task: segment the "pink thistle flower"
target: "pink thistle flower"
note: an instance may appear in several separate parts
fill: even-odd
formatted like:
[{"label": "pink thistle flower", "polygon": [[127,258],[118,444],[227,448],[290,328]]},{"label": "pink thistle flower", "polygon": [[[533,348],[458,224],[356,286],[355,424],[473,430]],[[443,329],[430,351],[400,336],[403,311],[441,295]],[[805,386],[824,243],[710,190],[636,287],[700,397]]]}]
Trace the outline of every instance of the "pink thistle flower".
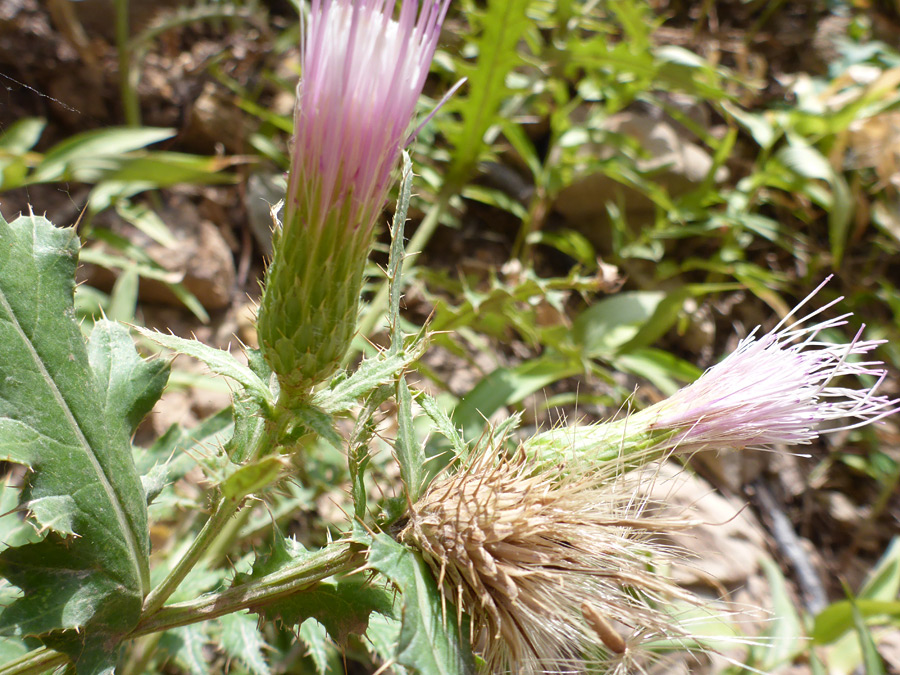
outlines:
[{"label": "pink thistle flower", "polygon": [[313,0],[309,19],[302,32],[302,74],[295,111],[295,131],[282,228],[276,228],[274,252],[259,313],[258,328],[262,353],[280,381],[282,395],[288,404],[303,400],[315,385],[325,380],[339,366],[356,332],[359,299],[376,221],[384,206],[396,163],[408,136],[417,101],[426,77],[450,0]]},{"label": "pink thistle flower", "polygon": [[899,411],[900,401],[876,393],[887,376],[881,362],[867,357],[883,340],[861,340],[863,327],[849,343],[829,342],[822,333],[847,324],[848,314],[812,323],[813,319],[842,300],[838,298],[787,327],[787,322],[828,282],[827,278],[771,331],[758,338],[759,326],[740,342],[736,350],[697,379],[664,401],[614,422],[549,430],[525,442],[528,450],[546,463],[582,456],[603,462],[621,457],[637,466],[675,452],[688,453],[704,449],[736,449],[811,444],[820,434],[855,428],[872,423]]},{"label": "pink thistle flower", "polygon": [[295,135],[289,187],[286,202],[286,226],[292,223],[291,212],[299,204],[320,206],[312,221],[301,222],[302,227],[326,227],[330,209],[342,209],[348,200],[352,203],[346,225],[368,237],[384,204],[401,148],[405,145],[414,111],[432,60],[449,0],[401,0],[398,19],[391,19],[397,0],[313,0],[308,25],[302,36],[302,74],[295,113]]},{"label": "pink thistle flower", "polygon": [[[879,362],[866,358],[882,341],[860,339],[861,329],[850,343],[829,342],[822,332],[844,325],[849,314],[816,323],[811,320],[842,300],[838,298],[787,327],[786,322],[821,289],[821,285],[770,332],[757,338],[758,328],[740,342],[735,352],[665,401],[616,422],[553,430],[524,441],[513,454],[487,443],[460,460],[459,470],[437,478],[411,509],[399,539],[420,551],[436,576],[443,593],[469,615],[472,646],[483,657],[482,673],[526,673],[643,672],[656,650],[676,647],[703,652],[706,638],[693,633],[689,607],[705,604],[661,573],[659,564],[683,561],[686,552],[666,543],[666,535],[690,527],[686,512],[669,518],[645,495],[655,479],[654,464],[675,452],[810,443],[834,421],[844,430],[871,423],[898,411],[898,401],[875,393],[886,375]],[[874,384],[844,386],[839,379],[874,377]]]},{"label": "pink thistle flower", "polygon": [[[673,438],[673,444],[687,445],[689,450],[710,446],[718,448],[735,448],[809,444],[821,433],[855,428],[877,421],[897,411],[898,401],[875,394],[887,375],[880,361],[859,359],[874,350],[884,340],[861,340],[863,325],[850,343],[836,343],[822,339],[822,332],[847,324],[848,314],[814,323],[810,320],[844,299],[839,298],[812,312],[791,326],[784,324],[827,283],[827,278],[769,333],[757,338],[759,326],[740,342],[736,350],[690,385],[638,415],[649,421],[649,429],[682,429],[683,433]],[[859,378],[874,377],[874,384],[854,388],[841,385],[842,377]],[[822,426],[839,421],[837,426]]]}]

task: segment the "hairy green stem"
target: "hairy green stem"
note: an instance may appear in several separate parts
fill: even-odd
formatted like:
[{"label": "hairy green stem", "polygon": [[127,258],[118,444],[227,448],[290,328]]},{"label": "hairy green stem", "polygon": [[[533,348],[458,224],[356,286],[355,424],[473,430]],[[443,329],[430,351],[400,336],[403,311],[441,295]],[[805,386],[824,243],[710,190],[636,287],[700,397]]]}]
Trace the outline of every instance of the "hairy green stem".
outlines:
[{"label": "hairy green stem", "polygon": [[240,532],[246,524],[253,510],[251,506],[237,511],[234,518],[227,522],[220,534],[204,553],[201,559],[213,564],[224,559],[228,552],[239,538]]},{"label": "hairy green stem", "polygon": [[[453,193],[447,189],[443,189],[416,230],[405,249],[406,257],[414,256],[422,251],[436,230],[441,216],[449,203]],[[372,333],[383,319],[388,307],[390,285],[387,280],[380,286],[376,295],[368,305],[359,324],[358,334],[365,337]],[[345,365],[354,357],[357,350],[350,348],[345,359]]]},{"label": "hairy green stem", "polygon": [[225,498],[221,498],[216,504],[211,514],[198,535],[191,544],[188,550],[176,564],[163,581],[146,596],[142,612],[146,615],[152,614],[162,607],[167,600],[202,557],[213,541],[220,533],[223,528],[239,509],[243,501]]},{"label": "hairy green stem", "polygon": [[45,647],[40,647],[12,661],[0,666],[0,675],[40,675],[67,663],[69,657]]},{"label": "hairy green stem", "polygon": [[[195,600],[166,606],[151,613],[145,612],[144,617],[125,639],[134,638],[208,620],[246,609],[254,609],[306,590],[328,577],[338,574],[348,574],[361,570],[366,561],[366,549],[359,544],[348,540],[340,540],[325,547],[303,559],[278,571],[218,593],[204,596]],[[67,662],[67,656],[42,647],[0,667],[0,675],[38,675]]]},{"label": "hairy green stem", "polygon": [[[259,607],[307,589],[318,582],[333,575],[350,573],[361,568],[365,562],[365,549],[347,539],[335,542],[297,563],[253,581],[230,588],[220,593],[204,596],[196,600],[169,605],[142,620],[132,633],[133,637],[204,621],[245,609]],[[8,675],[1,670],[0,675]]]}]

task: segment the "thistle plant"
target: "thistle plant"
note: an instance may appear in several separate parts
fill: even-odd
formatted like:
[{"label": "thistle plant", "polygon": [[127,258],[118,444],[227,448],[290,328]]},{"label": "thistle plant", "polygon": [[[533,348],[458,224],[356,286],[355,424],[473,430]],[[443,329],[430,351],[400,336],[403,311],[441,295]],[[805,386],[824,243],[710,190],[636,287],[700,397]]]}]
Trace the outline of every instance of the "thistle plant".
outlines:
[{"label": "thistle plant", "polygon": [[[897,411],[899,402],[877,392],[886,374],[871,354],[881,342],[856,336],[846,345],[833,336],[850,316],[819,320],[839,299],[788,324],[818,289],[769,333],[753,330],[730,356],[666,400],[612,422],[550,429],[515,446],[488,435],[472,448],[435,398],[410,388],[406,376],[429,346],[427,330],[404,336],[400,313],[405,221],[412,188],[412,160],[403,150],[450,0],[314,0],[302,33],[302,78],[298,87],[288,187],[259,311],[260,350],[246,349],[245,359],[196,341],[104,320],[78,324],[73,295],[81,241],[75,228],[58,228],[32,212],[0,227],[0,460],[21,465],[0,488],[0,650],[0,675],[37,675],[67,664],[78,675],[138,674],[176,667],[203,673],[208,644],[253,674],[274,671],[260,623],[276,623],[309,647],[311,664],[292,646],[278,672],[326,672],[341,659],[334,644],[368,647],[369,666],[418,674],[629,672],[643,667],[651,650],[695,646],[696,637],[677,607],[702,603],[666,576],[666,567],[685,553],[666,544],[666,534],[692,526],[689,512],[670,514],[647,496],[658,463],[677,453],[805,445],[827,432],[873,423]],[[152,340],[163,353],[197,358],[232,387],[232,404],[190,430],[175,425],[146,448],[136,440],[138,426],[164,392],[172,364],[142,353]],[[387,273],[392,344],[339,373],[355,331],[365,266],[399,159],[403,160]],[[328,484],[352,499],[352,515],[317,513],[303,542],[284,536],[280,523],[319,504]],[[431,475],[422,426],[446,436],[454,454],[444,471]],[[203,498],[178,491],[198,464],[203,470]],[[398,467],[378,466],[373,447],[389,443]],[[396,437],[385,442],[377,424],[385,412],[396,417]],[[139,352],[130,330],[143,338]],[[493,74],[477,86],[492,87]]]},{"label": "thistle plant", "polygon": [[275,229],[274,253],[259,311],[258,331],[264,357],[278,377],[286,400],[303,397],[338,367],[355,333],[364,270],[378,217],[384,206],[401,150],[406,144],[417,100],[424,85],[449,0],[408,1],[400,3],[398,18],[392,19],[394,1],[314,0],[302,40],[302,70],[294,116],[294,135],[283,220]]},{"label": "thistle plant", "polygon": [[[875,394],[886,375],[879,361],[857,359],[868,355],[881,341],[860,341],[861,330],[848,345],[821,340],[821,332],[845,325],[848,314],[810,324],[810,320],[842,300],[838,298],[787,327],[786,322],[821,289],[821,285],[771,331],[757,339],[758,327],[740,342],[736,350],[693,383],[655,405],[614,422],[554,429],[525,441],[510,455],[489,443],[461,461],[457,470],[433,483],[426,494],[410,507],[409,521],[399,537],[422,552],[438,578],[445,596],[457,602],[470,618],[473,647],[483,656],[483,673],[548,673],[627,672],[640,667],[654,644],[662,640],[700,647],[689,626],[681,623],[672,601],[703,604],[655,570],[690,556],[665,544],[665,534],[691,527],[690,517],[664,517],[644,495],[653,479],[652,465],[677,453],[809,444],[821,434],[868,424],[898,411],[898,401]],[[859,388],[844,386],[843,378],[852,378]]]}]

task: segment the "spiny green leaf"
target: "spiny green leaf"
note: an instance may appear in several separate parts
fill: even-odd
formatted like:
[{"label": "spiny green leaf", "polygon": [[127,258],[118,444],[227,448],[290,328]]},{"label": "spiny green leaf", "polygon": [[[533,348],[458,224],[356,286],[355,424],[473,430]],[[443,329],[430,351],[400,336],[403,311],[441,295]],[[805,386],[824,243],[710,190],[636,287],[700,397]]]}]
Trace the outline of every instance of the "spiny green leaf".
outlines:
[{"label": "spiny green leaf", "polygon": [[[371,653],[382,661],[387,662],[394,658],[402,625],[399,619],[381,614],[373,614],[370,619],[368,628],[365,635]],[[405,675],[407,670],[395,664],[392,668],[397,675]]]},{"label": "spiny green leaf", "polygon": [[207,633],[208,622],[203,624],[193,624],[166,631],[160,641],[160,649],[172,654],[176,663],[193,675],[208,675],[210,671],[205,654],[205,645],[211,641]]},{"label": "spiny green leaf", "polygon": [[136,329],[140,334],[162,346],[177,353],[193,357],[202,362],[214,372],[232,379],[241,384],[249,394],[264,402],[272,402],[272,393],[268,386],[249,368],[240,362],[228,352],[208,346],[196,340],[188,340],[174,335],[162,333],[144,328],[138,327]]},{"label": "spiny green leaf", "polygon": [[266,420],[263,415],[263,411],[258,401],[252,396],[247,394],[245,388],[233,395],[233,403],[234,433],[225,446],[226,453],[232,462],[239,464],[247,460],[262,439],[265,429]]},{"label": "spiny green leaf", "polygon": [[324,411],[331,414],[349,410],[362,398],[381,385],[393,382],[407,367],[421,356],[426,346],[426,340],[416,340],[411,348],[395,354],[384,352],[363,361],[352,375],[336,384],[333,388],[320,391],[313,397],[313,402]]},{"label": "spiny green leaf", "polygon": [[246,613],[233,613],[220,618],[220,623],[222,628],[221,643],[224,650],[230,657],[237,660],[247,668],[252,675],[268,675],[271,671],[263,655],[263,649],[266,645],[265,641],[259,631],[256,618]]},{"label": "spiny green leaf", "polygon": [[404,239],[404,228],[407,217],[412,187],[412,164],[408,153],[403,150],[402,157],[401,181],[397,207],[391,224],[391,244],[388,269],[389,291],[390,298],[389,305],[389,324],[391,328],[391,345],[390,350],[393,354],[402,348],[402,339],[400,329],[400,308],[402,264],[405,256]]},{"label": "spiny green leaf", "polygon": [[148,507],[162,493],[169,481],[169,474],[167,466],[163,464],[159,464],[154,466],[146,473],[141,475],[141,483],[145,493]]},{"label": "spiny green leaf", "polygon": [[425,675],[456,675],[474,672],[474,659],[468,645],[464,642],[452,606],[447,602],[447,616],[442,613],[442,599],[432,574],[420,557],[385,534],[381,533],[372,538],[369,561],[370,567],[384,574],[398,589],[402,596],[402,624],[397,645],[396,659],[398,663],[413,672]]},{"label": "spiny green leaf", "polygon": [[425,392],[420,392],[416,398],[423,410],[434,423],[438,431],[450,442],[455,456],[462,457],[468,453],[468,446],[462,437],[459,430],[447,414],[440,406],[436,399]]},{"label": "spiny green leaf", "polygon": [[292,410],[295,420],[298,424],[294,436],[299,430],[306,429],[312,431],[325,440],[338,450],[343,450],[343,439],[335,429],[333,417],[316,406],[312,405],[301,405]]},{"label": "spiny green leaf", "polygon": [[269,619],[278,619],[291,626],[297,626],[312,617],[322,624],[337,644],[345,645],[350,634],[361,635],[365,633],[371,612],[390,613],[392,594],[381,587],[374,586],[366,579],[358,575],[335,582],[324,582],[267,607],[259,613]]},{"label": "spiny green leaf", "polygon": [[387,385],[382,385],[370,394],[357,418],[353,434],[348,444],[347,456],[348,460],[348,469],[351,481],[351,493],[354,504],[354,515],[359,522],[363,522],[366,516],[367,500],[367,491],[365,483],[365,472],[368,466],[370,458],[369,451],[369,444],[376,431],[376,424],[374,416],[379,407],[393,395],[395,389]]},{"label": "spiny green leaf", "polygon": [[[329,668],[339,664],[340,660],[339,655],[332,642],[329,641],[326,628],[320,623],[314,619],[310,618],[303,622],[298,632],[298,636],[308,648],[308,654],[312,659],[315,666],[317,675],[325,675],[329,672]],[[336,670],[332,672],[340,672]]]},{"label": "spiny green leaf", "polygon": [[227,441],[233,429],[231,409],[227,408],[207,418],[198,425],[190,429],[186,429],[176,424],[169,427],[164,434],[157,439],[150,448],[134,448],[135,462],[141,475],[149,476],[156,466],[164,466],[169,483],[179,479],[197,464],[197,457],[210,447],[218,447]]},{"label": "spiny green leaf", "polygon": [[[126,419],[109,419],[103,407],[105,398],[90,365],[87,349],[74,316],[73,291],[79,241],[74,229],[56,229],[46,219],[30,215],[8,224],[0,217],[0,370],[6,374],[0,381],[0,457],[31,467],[23,492],[23,503],[36,502],[37,525],[50,531],[45,540],[5,550],[0,556],[0,573],[26,593],[0,614],[0,630],[8,634],[40,636],[46,644],[68,654],[77,664],[79,675],[103,672],[112,667],[117,643],[136,624],[149,582],[148,558],[149,542],[145,497],[132,458]],[[141,387],[124,387],[132,392]]]},{"label": "spiny green leaf", "polygon": [[170,371],[170,364],[163,360],[145,360],[138,355],[128,330],[118,323],[102,320],[95,323],[88,345],[88,358],[104,396],[103,407],[109,424],[119,424],[122,419],[127,420],[129,432],[133,432],[159,399],[166,385]]},{"label": "spiny green leaf", "polygon": [[411,393],[405,379],[401,377],[397,385],[398,427],[395,450],[400,469],[401,475],[410,503],[416,503],[425,487],[424,480],[426,473],[426,458],[423,446],[417,440],[413,426],[412,403]]},{"label": "spiny green leaf", "polygon": [[224,497],[237,501],[274,483],[281,475],[288,463],[286,459],[278,456],[268,456],[248,464],[240,466],[224,480],[221,486],[222,493]]},{"label": "spiny green leaf", "polygon": [[40,541],[42,537],[31,523],[26,522],[17,509],[19,494],[10,484],[11,477],[7,476],[0,484],[0,550]]},{"label": "spiny green leaf", "polygon": [[[369,613],[374,612],[391,613],[392,595],[387,589],[372,584],[360,574],[335,581],[323,582],[311,588],[259,609],[259,615],[268,620],[279,620],[290,626],[298,626],[311,617],[325,626],[332,638],[339,644],[344,644],[349,634],[365,634]],[[256,562],[249,578],[255,578],[276,572],[311,555],[304,547],[294,540],[286,539],[277,530],[275,544],[269,554]],[[239,577],[240,582],[247,577]]]}]

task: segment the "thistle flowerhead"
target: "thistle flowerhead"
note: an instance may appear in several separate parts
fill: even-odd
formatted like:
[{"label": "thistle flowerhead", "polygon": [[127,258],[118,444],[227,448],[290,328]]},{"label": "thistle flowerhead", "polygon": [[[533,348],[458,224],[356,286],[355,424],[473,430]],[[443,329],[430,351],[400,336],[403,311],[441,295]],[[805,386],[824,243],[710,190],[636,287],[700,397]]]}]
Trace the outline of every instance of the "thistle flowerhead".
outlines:
[{"label": "thistle flowerhead", "polygon": [[[866,358],[883,340],[861,340],[862,327],[849,343],[831,342],[823,337],[823,333],[846,324],[850,313],[823,321],[812,321],[815,317],[837,303],[838,299],[811,313],[789,327],[784,320],[770,332],[758,337],[759,326],[739,343],[735,351],[707,371],[695,382],[645,412],[651,429],[681,429],[674,442],[685,444],[688,450],[707,447],[734,448],[810,444],[820,433],[863,426],[896,412],[898,402],[875,393],[887,375],[880,362]],[[862,376],[871,378],[875,384],[860,386]]]},{"label": "thistle flowerhead", "polygon": [[686,519],[654,516],[639,489],[639,473],[620,474],[621,465],[611,463],[600,469],[561,471],[562,467],[543,467],[521,449],[510,458],[489,447],[479,452],[462,470],[435,481],[421,499],[410,508],[409,521],[399,538],[421,551],[437,577],[443,592],[470,616],[473,646],[484,660],[484,673],[552,673],[625,672],[648,644],[660,639],[681,640],[688,634],[665,609],[675,599],[690,601],[694,599],[648,565],[670,560],[673,551],[657,540],[659,533],[688,527]]},{"label": "thistle flowerhead", "polygon": [[704,449],[766,448],[775,445],[801,445],[811,443],[819,434],[866,425],[898,412],[898,401],[876,393],[887,375],[880,361],[870,359],[871,353],[882,341],[861,339],[862,328],[849,343],[829,341],[825,335],[846,324],[850,313],[820,321],[815,318],[842,300],[836,299],[787,326],[787,322],[821,289],[826,280],[771,331],[759,337],[759,326],[740,342],[736,350],[692,383],[665,400],[614,423],[548,431],[529,441],[529,450],[549,461],[561,455],[588,455],[598,460],[624,454],[642,462],[675,451],[688,453]]},{"label": "thistle flowerhead", "polygon": [[301,394],[326,377],[341,362],[355,331],[364,266],[371,244],[376,220],[383,207],[401,149],[406,143],[415,107],[426,78],[449,0],[313,0],[309,18],[302,32],[302,72],[294,118],[295,129],[282,228],[276,233],[274,258],[269,271],[259,317],[259,332],[263,352],[285,391]]}]

